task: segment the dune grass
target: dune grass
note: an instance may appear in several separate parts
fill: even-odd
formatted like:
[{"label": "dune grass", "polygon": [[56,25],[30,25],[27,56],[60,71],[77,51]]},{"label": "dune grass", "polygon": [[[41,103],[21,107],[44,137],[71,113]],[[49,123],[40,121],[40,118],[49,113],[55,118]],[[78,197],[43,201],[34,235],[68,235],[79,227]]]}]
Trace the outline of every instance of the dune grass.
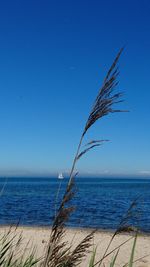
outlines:
[{"label": "dune grass", "polygon": [[22,235],[20,234],[18,235],[16,231],[17,229],[16,227],[15,230],[10,227],[8,231],[0,236],[0,266],[5,267],[30,267],[36,265],[40,262],[40,259],[36,259],[35,254],[35,249],[33,248],[31,249],[29,254],[27,253],[26,253],[25,249],[23,250],[21,246],[22,240]]},{"label": "dune grass", "polygon": [[[103,117],[112,113],[121,112],[122,110],[115,108],[115,105],[121,102],[122,92],[116,92],[116,88],[118,84],[117,78],[119,74],[118,65],[118,61],[123,49],[121,49],[117,55],[106,76],[96,98],[90,113],[83,129],[83,132],[81,136],[73,162],[71,170],[67,187],[61,203],[58,210],[53,223],[49,241],[43,265],[44,267],[49,266],[54,267],[61,266],[60,264],[64,264],[63,266],[77,266],[80,261],[84,258],[88,249],[91,245],[91,242],[94,232],[93,230],[90,235],[88,235],[86,239],[81,242],[74,251],[70,253],[70,247],[67,247],[68,244],[64,243],[63,238],[64,233],[65,235],[65,226],[71,214],[75,209],[75,207],[70,205],[70,200],[74,197],[75,191],[75,178],[77,174],[74,172],[76,165],[78,161],[81,157],[92,149],[101,145],[108,140],[96,140],[94,139],[90,141],[82,149],[84,137],[87,132],[95,122]],[[115,235],[118,233],[116,231]]]}]

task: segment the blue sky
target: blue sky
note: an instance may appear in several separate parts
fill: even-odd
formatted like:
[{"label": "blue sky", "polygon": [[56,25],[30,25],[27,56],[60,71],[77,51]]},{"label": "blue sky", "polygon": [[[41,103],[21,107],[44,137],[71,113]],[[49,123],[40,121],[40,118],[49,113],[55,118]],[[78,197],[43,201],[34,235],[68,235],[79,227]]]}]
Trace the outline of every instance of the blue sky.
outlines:
[{"label": "blue sky", "polygon": [[103,78],[119,49],[125,45],[125,49],[120,60],[120,73],[118,90],[124,91],[125,102],[119,106],[131,112],[111,115],[100,120],[89,130],[85,140],[106,138],[112,141],[93,151],[89,152],[78,164],[78,170],[82,173],[106,175],[150,175],[150,166],[149,162],[150,156],[150,125],[149,121],[150,109],[150,76],[149,71],[150,67],[150,2],[145,0],[141,1],[107,1],[89,0],[83,1],[61,0],[9,1],[0,2],[0,130],[0,175],[48,175],[60,172],[67,172],[70,168],[77,145],[91,106],[102,83]]}]

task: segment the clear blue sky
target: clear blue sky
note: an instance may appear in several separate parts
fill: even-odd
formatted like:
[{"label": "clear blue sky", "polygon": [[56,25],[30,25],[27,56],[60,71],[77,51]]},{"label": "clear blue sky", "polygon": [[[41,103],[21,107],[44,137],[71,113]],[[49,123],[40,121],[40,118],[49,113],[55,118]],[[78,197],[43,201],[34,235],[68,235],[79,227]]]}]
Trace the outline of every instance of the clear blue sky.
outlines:
[{"label": "clear blue sky", "polygon": [[92,104],[104,77],[118,50],[125,45],[126,47],[119,64],[121,72],[119,79],[120,83],[118,89],[125,92],[125,102],[119,106],[130,110],[130,113],[115,114],[104,118],[92,127],[87,135],[86,139],[108,138],[112,141],[82,157],[77,169],[82,173],[109,175],[113,174],[122,175],[150,175],[150,61],[150,0],[136,1],[128,1],[70,0],[65,0],[5,1],[0,2],[0,175],[46,175],[69,170],[77,144]]}]

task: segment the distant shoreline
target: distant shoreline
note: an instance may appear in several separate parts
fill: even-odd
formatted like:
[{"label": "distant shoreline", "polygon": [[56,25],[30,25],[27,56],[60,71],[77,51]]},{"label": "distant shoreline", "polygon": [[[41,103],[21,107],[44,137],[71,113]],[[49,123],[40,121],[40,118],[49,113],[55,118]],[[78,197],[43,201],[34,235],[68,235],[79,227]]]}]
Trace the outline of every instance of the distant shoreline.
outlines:
[{"label": "distant shoreline", "polygon": [[[150,175],[117,175],[98,175],[84,175],[80,174],[75,178],[78,179],[86,179],[90,178],[103,179],[150,179]],[[0,175],[0,179],[42,179],[40,178],[47,179],[58,179],[58,175],[56,174],[52,176],[50,175],[51,176],[40,175],[42,176],[37,175],[29,176],[18,175],[14,176],[4,175]],[[64,178],[67,179],[69,179],[69,176],[64,174]]]}]

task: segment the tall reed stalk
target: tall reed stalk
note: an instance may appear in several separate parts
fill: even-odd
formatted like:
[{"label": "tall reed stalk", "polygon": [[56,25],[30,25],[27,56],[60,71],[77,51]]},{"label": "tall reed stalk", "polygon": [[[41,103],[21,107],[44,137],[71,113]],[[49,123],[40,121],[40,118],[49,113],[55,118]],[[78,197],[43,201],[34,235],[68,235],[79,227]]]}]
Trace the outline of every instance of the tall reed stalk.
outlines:
[{"label": "tall reed stalk", "polygon": [[90,141],[86,144],[86,148],[82,149],[83,140],[85,135],[91,126],[98,120],[103,117],[112,113],[121,112],[125,110],[115,109],[114,105],[122,102],[122,93],[115,91],[118,84],[117,78],[119,74],[118,66],[118,61],[123,50],[122,48],[117,55],[106,76],[96,98],[83,130],[77,149],[72,165],[69,177],[69,181],[67,185],[66,190],[61,202],[56,216],[53,223],[44,262],[43,263],[43,267],[59,267],[61,266],[66,267],[77,266],[84,256],[91,244],[90,243],[92,239],[94,231],[89,234],[71,253],[70,248],[67,243],[62,240],[65,232],[65,225],[75,208],[74,206],[69,206],[69,202],[73,197],[75,193],[74,179],[77,174],[75,172],[75,168],[78,161],[82,156],[95,147],[102,145],[102,143],[109,140],[94,140]]}]

